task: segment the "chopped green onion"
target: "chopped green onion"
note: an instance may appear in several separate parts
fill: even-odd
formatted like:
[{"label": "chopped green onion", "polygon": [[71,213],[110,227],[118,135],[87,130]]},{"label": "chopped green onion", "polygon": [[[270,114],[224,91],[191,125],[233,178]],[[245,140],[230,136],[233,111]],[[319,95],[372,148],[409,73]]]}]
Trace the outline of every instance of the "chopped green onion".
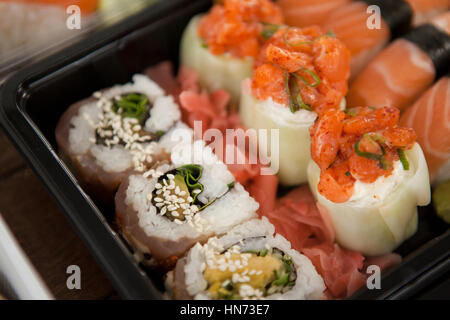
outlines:
[{"label": "chopped green onion", "polygon": [[301,45],[313,43],[313,41],[301,41],[297,43],[292,43],[287,40],[287,35],[290,30],[294,28],[295,27],[288,27],[284,33],[283,36],[283,41],[288,45],[292,47],[294,47],[301,46]]},{"label": "chopped green onion", "polygon": [[280,274],[279,274],[278,270],[274,270],[274,275],[276,280],[280,278]]},{"label": "chopped green onion", "polygon": [[380,144],[385,144],[386,142],[386,140],[382,135],[374,133],[369,134],[367,133],[363,135],[365,137]]},{"label": "chopped green onion", "polygon": [[[355,143],[355,153],[359,156],[367,158],[373,160],[378,160],[378,164],[380,168],[386,170],[390,169],[391,165],[391,163],[387,160],[385,156],[386,152],[384,148],[379,141],[376,141],[373,136],[365,135],[363,137]],[[359,149],[359,147],[360,141],[364,138],[366,138],[374,142],[378,143],[381,149],[382,153],[382,154],[373,153],[369,152],[364,152]]]},{"label": "chopped green onion", "polygon": [[248,250],[244,252],[247,253],[251,253],[256,255],[259,256],[263,257],[267,255],[268,251],[267,249],[263,249],[259,251],[257,250]]},{"label": "chopped green onion", "polygon": [[277,32],[281,26],[274,24],[263,22],[261,22],[265,27],[262,32],[261,35],[264,39],[268,39],[273,36],[273,34]]},{"label": "chopped green onion", "polygon": [[379,167],[382,169],[387,170],[391,168],[391,163],[385,158],[387,157],[382,156],[380,160],[379,161]]},{"label": "chopped green onion", "polygon": [[159,130],[156,132],[156,135],[158,138],[164,135],[165,133],[165,131]]},{"label": "chopped green onion", "polygon": [[350,176],[352,174],[348,171],[346,171],[345,174],[346,176]]},{"label": "chopped green onion", "polygon": [[313,111],[312,107],[308,104],[305,104],[302,99],[300,92],[297,95],[297,102],[300,108],[303,109],[310,111]]},{"label": "chopped green onion", "polygon": [[289,280],[289,274],[284,274],[284,275],[280,277],[273,281],[273,284],[277,286],[282,286],[287,284]]},{"label": "chopped green onion", "polygon": [[289,100],[289,107],[292,113],[294,113],[300,109],[304,109],[309,111],[313,110],[309,104],[305,104],[302,99],[299,86],[298,83],[294,77],[291,77],[292,74],[288,73],[287,70],[283,69],[284,73],[285,81],[285,86],[286,90]]},{"label": "chopped green onion", "polygon": [[121,112],[120,113],[123,118],[135,118],[141,123],[144,121],[148,110],[149,101],[148,97],[144,94],[131,93],[121,96],[121,98],[115,101],[112,107],[112,110],[117,113]]},{"label": "chopped green onion", "polygon": [[405,170],[409,170],[410,166],[403,149],[398,148],[397,151],[398,155],[404,169]]},{"label": "chopped green onion", "polygon": [[288,263],[288,264],[292,264],[292,259],[289,255],[285,254],[282,258],[282,261]]},{"label": "chopped green onion", "polygon": [[204,209],[213,203],[218,199],[216,198],[215,198],[211,200],[206,204],[199,209],[199,210],[203,210]]},{"label": "chopped green onion", "polygon": [[291,94],[290,86],[289,82],[290,78],[290,74],[286,71],[288,70],[282,69],[284,70],[285,86],[286,91],[288,96],[289,102],[289,107],[291,112],[294,113],[299,109],[298,105],[296,105],[295,101],[292,99]]},{"label": "chopped green onion", "polygon": [[300,70],[306,72],[312,76],[314,78],[315,82],[315,83],[312,84],[304,78],[296,73],[293,73],[294,76],[299,79],[303,82],[308,86],[315,88],[321,83],[321,80],[315,72],[309,69],[305,68],[301,68]]},{"label": "chopped green onion", "polygon": [[219,288],[218,292],[219,296],[220,299],[227,300],[231,300],[233,296],[232,292],[229,291],[225,288]]},{"label": "chopped green onion", "polygon": [[202,42],[201,47],[207,49],[209,47],[207,43],[203,43]]},{"label": "chopped green onion", "polygon": [[[201,166],[193,164],[189,165],[185,165],[176,169],[177,173],[181,175],[185,178],[185,182],[191,195],[193,199],[193,203],[195,203],[199,194],[203,191],[203,186],[199,181],[202,175],[203,169]],[[198,189],[202,191],[199,193],[195,193],[194,195],[193,191]]]},{"label": "chopped green onion", "polygon": [[356,110],[353,108],[349,108],[351,109],[346,109],[345,108],[344,113],[352,117],[356,116],[357,114]]},{"label": "chopped green onion", "polygon": [[233,285],[231,281],[225,286],[225,290],[226,289],[230,291],[233,289]]},{"label": "chopped green onion", "polygon": [[328,37],[334,37],[335,39],[336,35],[333,30],[329,30],[325,35]]},{"label": "chopped green onion", "polygon": [[235,184],[235,181],[232,182],[228,184],[227,185],[228,188],[233,188]]},{"label": "chopped green onion", "polygon": [[362,139],[361,139],[356,142],[354,147],[355,153],[359,156],[369,159],[374,160],[379,160],[384,156],[376,153],[367,152],[364,152],[360,150],[359,145]]}]

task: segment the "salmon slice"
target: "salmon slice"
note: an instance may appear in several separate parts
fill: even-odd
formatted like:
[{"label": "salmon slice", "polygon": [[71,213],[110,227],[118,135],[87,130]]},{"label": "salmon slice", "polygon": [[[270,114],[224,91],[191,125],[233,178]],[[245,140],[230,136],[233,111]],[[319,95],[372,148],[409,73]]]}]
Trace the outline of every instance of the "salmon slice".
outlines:
[{"label": "salmon slice", "polygon": [[413,24],[416,26],[424,23],[428,21],[437,15],[445,11],[450,9],[450,0],[407,0],[413,10],[414,14]]},{"label": "salmon slice", "polygon": [[[401,117],[400,122],[402,125],[414,128],[417,135],[417,139],[423,149],[428,165],[431,181],[438,180],[444,175],[449,176],[449,170],[448,165],[450,158],[450,78],[446,76],[439,80],[436,84],[424,93]],[[447,172],[444,172],[447,164]]]},{"label": "salmon slice", "polygon": [[371,60],[379,53],[389,40],[390,36],[390,32],[389,27],[383,19],[381,19],[380,29],[368,29],[367,22],[370,15],[366,12],[367,8],[366,4],[362,2],[355,2],[337,9],[331,13],[323,27],[324,30],[332,30],[336,35],[347,47],[351,54],[351,74],[350,81],[358,74],[359,74],[366,65]]},{"label": "salmon slice", "polygon": [[341,7],[342,7],[348,4],[353,0],[279,0],[278,3],[285,17],[286,23],[291,26],[302,27],[308,27],[312,25],[323,25],[326,21],[330,13]]},{"label": "salmon slice", "polygon": [[402,109],[409,105],[425,90],[432,84],[435,74],[433,63],[429,56],[414,44],[404,39],[398,39],[379,54],[364,70],[355,80],[350,87],[349,93],[347,97],[347,102],[348,106],[353,107],[364,105],[376,107],[389,106],[395,106]]},{"label": "salmon slice", "polygon": [[[347,99],[347,103],[349,107],[364,105],[376,107],[387,106],[395,106],[402,110],[413,103],[434,81],[436,74],[435,67],[432,60],[429,55],[416,44],[405,39],[400,38],[392,43],[375,57],[351,84]],[[435,27],[450,35],[450,11],[433,19],[431,22]],[[448,48],[444,48],[440,53],[443,57],[448,54]],[[407,35],[414,34],[416,29]]]},{"label": "salmon slice", "polygon": [[441,30],[447,33],[448,34],[450,34],[450,11],[447,11],[447,12],[440,15],[436,17],[431,20],[432,24],[434,25]]}]

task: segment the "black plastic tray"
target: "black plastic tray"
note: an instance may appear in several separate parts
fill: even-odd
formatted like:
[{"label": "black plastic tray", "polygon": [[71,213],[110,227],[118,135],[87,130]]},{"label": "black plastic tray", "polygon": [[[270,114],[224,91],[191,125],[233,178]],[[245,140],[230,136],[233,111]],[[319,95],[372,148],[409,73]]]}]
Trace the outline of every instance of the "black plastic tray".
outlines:
[{"label": "black plastic tray", "polygon": [[[212,2],[204,0],[165,0],[110,28],[99,32],[71,47],[21,71],[8,80],[0,90],[0,124],[55,199],[75,229],[86,244],[121,296],[128,299],[161,299],[159,276],[150,273],[139,266],[128,247],[115,229],[112,210],[98,206],[82,189],[75,178],[57,154],[54,132],[58,119],[69,105],[88,96],[98,89],[129,81],[131,76],[158,62],[169,59],[177,65],[181,33],[192,16],[209,8]],[[361,299],[406,298],[419,291],[429,277],[445,275],[450,269],[449,257],[450,235],[447,225],[438,219],[430,206],[420,211],[420,230],[397,251],[406,257],[402,264],[383,276],[381,290],[369,290],[362,288],[352,298]]]}]

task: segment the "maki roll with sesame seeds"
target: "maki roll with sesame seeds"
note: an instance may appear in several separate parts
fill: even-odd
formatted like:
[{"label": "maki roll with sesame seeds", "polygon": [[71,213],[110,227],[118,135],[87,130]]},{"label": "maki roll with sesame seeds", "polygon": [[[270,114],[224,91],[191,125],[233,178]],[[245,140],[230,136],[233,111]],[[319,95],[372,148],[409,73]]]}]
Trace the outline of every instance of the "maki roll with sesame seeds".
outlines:
[{"label": "maki roll with sesame seeds", "polygon": [[[165,94],[163,90],[154,82],[146,76],[137,74],[130,83],[119,85],[94,93],[92,97],[83,100],[70,106],[60,119],[56,128],[56,140],[62,157],[75,173],[89,193],[98,201],[107,204],[112,204],[114,200],[114,195],[122,179],[132,172],[144,172],[155,163],[166,159],[172,147],[185,136],[190,137],[192,131],[180,121],[181,114],[178,106],[172,97]],[[177,134],[178,130],[183,130],[185,134]]]},{"label": "maki roll with sesame seeds", "polygon": [[248,221],[234,228],[227,234],[219,238],[214,237],[209,239],[204,245],[196,244],[183,259],[179,260],[174,270],[168,273],[166,280],[166,286],[176,299],[293,299],[299,300],[308,299],[320,299],[325,289],[325,283],[309,259],[305,256],[292,249],[290,243],[280,235],[274,235],[274,226],[265,218]]},{"label": "maki roll with sesame seeds", "polygon": [[197,242],[204,242],[211,236],[224,234],[236,225],[256,217],[256,211],[259,205],[239,183],[235,183],[233,175],[229,172],[225,164],[219,161],[210,148],[204,146],[204,142],[199,140],[191,144],[180,144],[174,147],[170,156],[171,161],[155,167],[143,174],[134,174],[125,179],[120,186],[115,198],[116,214],[116,220],[124,237],[135,250],[137,259],[148,266],[167,270],[174,266],[175,262],[192,246]]}]

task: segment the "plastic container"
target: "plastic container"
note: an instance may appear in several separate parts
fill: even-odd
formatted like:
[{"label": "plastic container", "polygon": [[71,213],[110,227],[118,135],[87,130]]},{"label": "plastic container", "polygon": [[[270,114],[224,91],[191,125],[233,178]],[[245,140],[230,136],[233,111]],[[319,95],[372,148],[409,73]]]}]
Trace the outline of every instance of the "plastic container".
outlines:
[{"label": "plastic container", "polygon": [[49,300],[53,299],[51,294],[34,268],[22,250],[0,214],[0,295],[7,299],[36,300]]},{"label": "plastic container", "polygon": [[[0,83],[10,74],[31,63],[35,62],[77,42],[97,30],[103,29],[146,7],[160,0],[132,0],[128,1],[116,0],[99,0],[97,10],[81,16],[79,29],[68,30],[66,24],[69,15],[61,5],[36,3],[19,1],[0,2],[0,9],[7,10],[6,14],[12,14],[2,21],[3,28],[15,30],[8,35],[2,35],[8,37],[14,35],[21,39],[21,33],[25,33],[25,39],[35,39],[31,42],[17,39],[11,40],[2,38],[6,44],[0,46]],[[44,14],[48,17],[44,22],[40,16]],[[29,10],[21,11],[30,6]],[[37,28],[40,24],[42,28]],[[72,3],[70,0],[65,2]],[[73,0],[74,4],[78,2]]]},{"label": "plastic container", "polygon": [[[87,39],[37,64],[24,69],[5,82],[0,92],[0,122],[11,139],[46,186],[123,298],[137,299],[162,298],[160,276],[145,271],[134,259],[132,253],[118,233],[114,224],[112,210],[99,207],[81,188],[66,166],[58,157],[54,135],[57,120],[69,105],[90,95],[97,90],[114,84],[127,82],[133,74],[161,61],[169,59],[177,65],[180,37],[191,16],[210,8],[212,1],[173,0],[161,2],[110,28],[94,34]],[[450,233],[446,224],[436,217],[431,206],[421,209],[420,228],[416,235],[401,246],[397,251],[405,257],[402,264],[384,275],[381,281],[382,289],[370,291],[363,288],[354,295],[354,299],[400,298],[415,289],[417,281],[428,275],[435,274],[443,275],[449,268]]]}]

